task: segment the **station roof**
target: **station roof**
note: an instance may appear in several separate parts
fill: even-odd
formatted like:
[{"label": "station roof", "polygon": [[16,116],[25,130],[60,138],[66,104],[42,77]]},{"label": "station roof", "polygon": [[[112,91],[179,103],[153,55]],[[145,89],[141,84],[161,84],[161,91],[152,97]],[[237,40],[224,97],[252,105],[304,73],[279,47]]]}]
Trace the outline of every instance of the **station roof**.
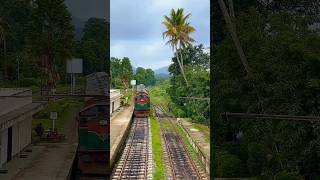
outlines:
[{"label": "station roof", "polygon": [[110,89],[110,99],[120,98],[121,97],[121,93],[120,90],[116,89]]}]

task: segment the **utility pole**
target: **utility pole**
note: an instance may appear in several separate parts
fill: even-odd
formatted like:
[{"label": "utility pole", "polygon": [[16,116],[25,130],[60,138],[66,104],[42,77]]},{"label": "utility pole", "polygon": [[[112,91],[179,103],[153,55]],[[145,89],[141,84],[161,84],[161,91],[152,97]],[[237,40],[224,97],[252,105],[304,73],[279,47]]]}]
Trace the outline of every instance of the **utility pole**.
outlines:
[{"label": "utility pole", "polygon": [[17,62],[17,83],[19,87],[20,77],[20,59],[18,55],[16,60]]}]

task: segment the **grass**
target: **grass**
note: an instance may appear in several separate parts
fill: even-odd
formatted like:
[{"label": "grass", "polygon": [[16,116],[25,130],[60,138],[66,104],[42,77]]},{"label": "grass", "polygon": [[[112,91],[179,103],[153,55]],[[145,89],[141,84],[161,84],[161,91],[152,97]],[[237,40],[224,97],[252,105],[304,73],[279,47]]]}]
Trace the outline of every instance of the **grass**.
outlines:
[{"label": "grass", "polygon": [[125,101],[125,97],[128,97],[128,104],[125,105],[131,105],[133,103],[134,91],[130,89],[128,89],[127,92],[122,92],[123,95],[122,100],[124,103]]},{"label": "grass", "polygon": [[161,143],[160,124],[154,116],[150,116],[151,123],[152,141],[153,158],[155,163],[154,179],[156,180],[160,180],[165,179],[165,170],[166,172],[165,165],[163,159],[163,153]]},{"label": "grass", "polygon": [[57,102],[51,102],[46,108],[34,115],[34,120],[33,118],[32,124],[33,128],[35,128],[37,124],[42,123],[43,128],[46,130],[52,127],[52,120],[50,120],[50,112],[57,112],[58,114],[58,118],[56,121],[55,126],[58,130],[58,132],[63,132],[64,130],[65,125],[67,121],[74,117],[74,114],[78,112],[82,105],[82,99],[66,98],[62,100]]},{"label": "grass", "polygon": [[192,123],[192,127],[200,131],[204,134],[205,140],[206,142],[210,143],[210,128],[207,126],[202,124],[191,122]]},{"label": "grass", "polygon": [[191,157],[194,162],[198,162],[197,163],[202,165],[202,164],[199,159],[200,159],[190,143],[185,133],[181,127],[177,125],[175,125],[175,127],[177,131],[177,132],[180,136],[186,147]]}]

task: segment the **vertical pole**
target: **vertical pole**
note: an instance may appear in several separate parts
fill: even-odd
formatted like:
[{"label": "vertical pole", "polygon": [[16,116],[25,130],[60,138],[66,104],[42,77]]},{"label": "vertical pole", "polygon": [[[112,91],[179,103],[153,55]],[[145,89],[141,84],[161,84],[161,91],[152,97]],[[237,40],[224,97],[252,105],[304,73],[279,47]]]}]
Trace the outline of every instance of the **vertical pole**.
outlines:
[{"label": "vertical pole", "polygon": [[75,91],[75,88],[76,78],[75,74],[73,74],[73,91]]},{"label": "vertical pole", "polygon": [[55,119],[52,119],[52,132],[54,132],[55,126]]},{"label": "vertical pole", "polygon": [[72,95],[72,73],[70,73],[70,92]]},{"label": "vertical pole", "polygon": [[20,69],[20,62],[18,57],[17,61],[18,59],[18,85],[19,87],[20,75],[20,71],[19,73]]}]

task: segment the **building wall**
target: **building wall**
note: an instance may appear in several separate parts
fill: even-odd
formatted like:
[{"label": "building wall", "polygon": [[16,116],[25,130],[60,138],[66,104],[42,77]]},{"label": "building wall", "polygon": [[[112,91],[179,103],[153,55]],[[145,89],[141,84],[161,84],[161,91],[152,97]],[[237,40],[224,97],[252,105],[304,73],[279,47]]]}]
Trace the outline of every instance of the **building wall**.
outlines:
[{"label": "building wall", "polygon": [[0,158],[1,156],[0,162],[0,166],[2,166],[5,162],[6,164],[7,158],[7,151],[8,135],[8,129],[4,129],[6,130],[1,131],[1,153]]},{"label": "building wall", "polygon": [[[117,110],[119,107],[120,109],[121,102],[120,97],[116,97],[118,98],[111,99],[110,108],[110,114]],[[112,111],[112,105],[114,102],[114,109],[113,110],[115,111]]]},{"label": "building wall", "polygon": [[[12,126],[12,157],[16,155],[31,143],[32,120],[32,116],[26,116],[24,120],[17,123]],[[1,167],[6,163],[7,159],[7,154],[8,134],[8,129],[5,129],[0,133],[1,137],[1,151],[0,158],[1,156],[0,163],[0,167]]]},{"label": "building wall", "polygon": [[[110,114],[111,114],[119,108],[120,108],[121,102],[121,95],[120,90],[113,89],[111,90],[110,91]],[[112,109],[112,104],[114,104],[114,109]]]}]

